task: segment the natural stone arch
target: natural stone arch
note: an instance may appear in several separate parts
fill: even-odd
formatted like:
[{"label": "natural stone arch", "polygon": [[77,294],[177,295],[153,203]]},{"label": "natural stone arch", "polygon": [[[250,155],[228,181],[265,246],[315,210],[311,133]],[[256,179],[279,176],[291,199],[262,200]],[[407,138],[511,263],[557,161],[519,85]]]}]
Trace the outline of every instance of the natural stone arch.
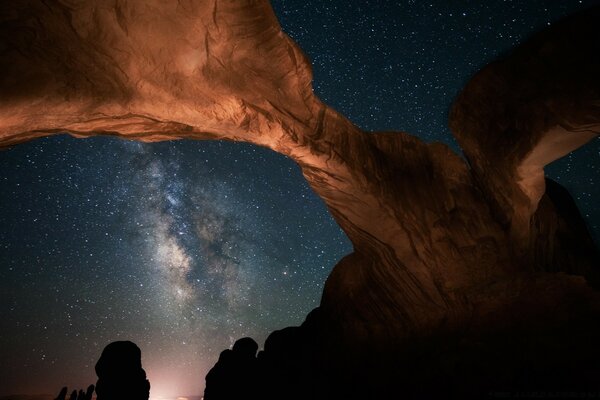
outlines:
[{"label": "natural stone arch", "polygon": [[[567,252],[580,273],[593,280],[597,273],[595,252],[563,247],[559,242],[539,244],[538,232],[555,237],[557,229],[547,226],[559,216],[551,206],[542,216],[535,213],[542,194],[541,166],[597,135],[599,126],[598,43],[593,21],[598,18],[598,9],[560,24],[529,42],[526,54],[534,54],[535,63],[518,51],[509,58],[489,66],[474,78],[455,102],[450,123],[469,160],[470,166],[441,143],[427,144],[405,133],[365,133],[317,98],[311,88],[311,65],[298,47],[282,31],[267,0],[202,0],[183,2],[116,0],[101,3],[75,0],[57,1],[50,6],[41,0],[0,4],[0,144],[6,146],[64,131],[79,137],[102,134],[144,141],[174,140],[183,138],[245,141],[270,148],[292,158],[301,166],[304,175],[353,243],[355,252],[342,261],[328,280],[322,308],[354,337],[405,337],[411,334],[460,326],[473,315],[477,304],[500,308],[530,287],[540,293],[554,283],[589,294],[584,279],[555,275],[531,276],[531,270],[546,270],[545,260]],[[547,99],[527,104],[528,113],[515,114],[511,89],[522,82],[513,73],[525,64],[535,66],[525,75],[534,93],[549,77],[560,83]],[[548,152],[556,135],[570,144]],[[548,118],[555,105],[577,104]],[[531,222],[537,215],[542,228],[531,229]],[[503,117],[515,123],[494,128]],[[539,249],[550,257],[535,258]],[[584,231],[582,244],[589,251]],[[583,64],[583,72],[571,73]],[[560,92],[566,85],[574,90]]]}]

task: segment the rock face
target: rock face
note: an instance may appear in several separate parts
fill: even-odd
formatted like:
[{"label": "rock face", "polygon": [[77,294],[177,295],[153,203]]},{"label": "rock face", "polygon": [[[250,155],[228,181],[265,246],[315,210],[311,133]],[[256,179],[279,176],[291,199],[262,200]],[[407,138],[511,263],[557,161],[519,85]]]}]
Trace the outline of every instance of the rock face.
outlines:
[{"label": "rock face", "polygon": [[[513,51],[509,56],[491,63],[473,77],[455,101],[450,114],[450,126],[469,161],[473,173],[493,210],[495,216],[516,238],[529,237],[530,221],[544,192],[544,166],[597,136],[600,131],[600,77],[596,71],[600,61],[598,34],[593,27],[599,22],[597,9],[568,18],[537,34]],[[523,242],[523,251],[531,250],[527,244]]]},{"label": "rock face", "polygon": [[[398,132],[365,133],[315,97],[311,87],[311,67],[300,49],[282,32],[267,0],[109,1],[60,0],[52,3],[35,0],[0,3],[0,145],[9,146],[53,133],[68,132],[77,137],[104,134],[145,141],[184,139],[218,139],[244,141],[267,147],[293,158],[354,245],[354,252],[337,264],[327,281],[319,311],[297,338],[318,351],[306,352],[309,365],[331,366],[322,376],[334,392],[359,374],[362,388],[389,390],[388,384],[403,384],[402,393],[418,397],[429,391],[450,390],[469,395],[488,388],[521,383],[525,377],[540,377],[566,363],[579,366],[568,371],[598,370],[599,348],[592,339],[598,330],[600,296],[592,287],[598,284],[599,256],[569,195],[556,184],[544,181],[543,166],[600,134],[600,66],[599,7],[568,19],[534,37],[506,57],[485,67],[467,85],[452,107],[449,124],[468,158],[468,164],[440,143],[426,144],[409,134]],[[562,374],[565,384],[585,381],[586,372]],[[276,351],[265,350],[266,359],[278,360]],[[544,355],[557,355],[551,363]]]}]

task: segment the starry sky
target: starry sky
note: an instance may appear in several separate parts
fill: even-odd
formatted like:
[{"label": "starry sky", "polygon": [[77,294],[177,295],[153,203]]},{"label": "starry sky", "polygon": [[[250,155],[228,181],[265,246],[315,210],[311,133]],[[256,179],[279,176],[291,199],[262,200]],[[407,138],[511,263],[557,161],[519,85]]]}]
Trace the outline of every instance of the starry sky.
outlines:
[{"label": "starry sky", "polygon": [[[0,396],[15,393],[55,393],[64,385],[84,387],[96,380],[93,367],[104,346],[114,340],[134,340],[140,347],[154,398],[202,394],[205,375],[221,351],[242,336],[253,336],[261,345],[270,331],[303,322],[305,315],[318,304],[325,279],[337,261],[352,250],[350,243],[303,179],[298,167],[284,156],[243,143],[183,141],[146,144],[105,137],[78,139],[60,135],[34,141],[0,152]],[[453,98],[474,72],[536,31],[566,15],[600,1],[491,1],[477,2],[278,0],[272,2],[283,28],[303,49],[314,64],[314,90],[321,98],[365,130],[402,130],[419,136],[426,141],[442,141],[459,151],[447,128],[447,112]],[[567,187],[575,197],[598,243],[600,232],[599,184],[600,140],[595,141],[547,167],[547,175]]]}]

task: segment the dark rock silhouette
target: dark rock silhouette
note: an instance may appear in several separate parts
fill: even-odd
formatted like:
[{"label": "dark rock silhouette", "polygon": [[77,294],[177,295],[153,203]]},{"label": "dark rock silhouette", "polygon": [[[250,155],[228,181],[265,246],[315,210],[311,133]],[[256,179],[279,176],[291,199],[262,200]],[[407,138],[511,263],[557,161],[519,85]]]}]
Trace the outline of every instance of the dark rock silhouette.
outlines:
[{"label": "dark rock silhouette", "polygon": [[[75,390],[72,391],[69,400],[91,400],[94,392],[94,385],[90,385],[85,392],[80,389],[79,391]],[[59,393],[55,400],[66,400],[66,395],[68,390],[67,387],[63,387]]]},{"label": "dark rock silhouette", "polygon": [[106,346],[102,354],[95,367],[96,373],[98,377],[96,388],[97,400],[145,400],[149,399],[150,383],[146,378],[146,374],[141,364],[141,352],[138,346],[129,341],[117,341]]},{"label": "dark rock silhouette", "polygon": [[219,359],[215,366],[210,370],[206,377],[206,387],[204,395],[204,400],[222,400],[256,398],[257,392],[257,364],[256,353],[258,349],[258,345],[252,338],[242,338],[235,342],[234,346],[231,350],[227,349],[221,352]]},{"label": "dark rock silhouette", "polygon": [[[137,345],[129,341],[117,341],[109,344],[105,347],[95,367],[98,378],[96,386],[90,385],[85,392],[81,390],[74,390],[68,400],[91,400],[95,388],[97,400],[149,400],[150,383],[146,378],[146,374],[141,364],[141,351]],[[67,387],[63,387],[55,400],[66,400]]]},{"label": "dark rock silhouette", "polygon": [[[257,345],[251,338],[242,338],[234,345],[232,350],[224,350],[218,361],[206,377],[205,400],[238,399],[258,400],[279,399],[293,400],[308,399],[335,399],[372,398],[379,388],[366,385],[365,379],[369,375],[362,373],[356,375],[357,370],[344,366],[344,359],[330,350],[338,347],[332,342],[327,342],[330,335],[323,335],[321,329],[325,326],[322,319],[323,313],[318,307],[310,313],[304,323],[299,327],[288,327],[271,333],[265,342],[264,349],[256,354]],[[240,351],[242,342],[248,344],[248,351]],[[347,387],[339,386],[346,382]]]},{"label": "dark rock silhouette", "polygon": [[[572,314],[572,306],[562,307],[556,303],[554,309],[558,316],[551,318],[541,315],[533,322],[526,313],[520,316],[494,315],[490,318],[512,322],[503,327],[483,332],[460,332],[416,338],[409,342],[385,349],[378,348],[381,343],[367,343],[363,349],[351,349],[339,342],[339,335],[326,331],[332,327],[320,308],[314,310],[300,327],[289,327],[272,333],[265,342],[264,349],[257,354],[256,362],[234,362],[232,350],[224,350],[221,358],[206,378],[205,400],[234,399],[289,400],[314,399],[467,399],[505,398],[534,396],[551,392],[554,399],[600,391],[600,353],[596,338],[600,331],[597,321],[588,321],[589,309],[580,303],[580,313]],[[518,315],[521,308],[532,308],[525,296],[513,309],[504,312]],[[221,378],[218,382],[214,377],[218,368]],[[251,384],[242,379],[254,380]]]}]

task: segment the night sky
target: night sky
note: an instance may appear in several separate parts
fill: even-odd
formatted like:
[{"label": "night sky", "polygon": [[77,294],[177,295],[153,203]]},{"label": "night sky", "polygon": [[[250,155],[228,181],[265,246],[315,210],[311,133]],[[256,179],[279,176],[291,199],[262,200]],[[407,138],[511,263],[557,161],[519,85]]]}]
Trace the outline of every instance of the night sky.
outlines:
[{"label": "night sky", "polygon": [[[143,365],[152,384],[151,398],[202,394],[205,374],[216,360],[220,351],[242,336],[253,336],[261,345],[270,331],[303,322],[305,315],[318,304],[325,279],[337,261],[350,252],[352,246],[304,180],[298,167],[289,159],[268,150],[242,143],[185,141],[146,144],[105,137],[81,140],[62,135],[31,142],[0,152],[0,396],[15,393],[56,393],[64,385],[84,387],[96,380],[93,367],[105,345],[114,340],[132,340],[142,348]],[[447,128],[447,112],[453,98],[473,73],[537,30],[570,13],[600,1],[486,1],[476,5],[464,2],[279,0],[272,2],[285,32],[298,42],[314,64],[314,90],[323,100],[365,130],[402,130],[419,136],[426,141],[443,141],[458,150]],[[600,140],[595,141],[548,167],[547,174],[572,192],[597,240],[600,236],[599,184]]]}]

